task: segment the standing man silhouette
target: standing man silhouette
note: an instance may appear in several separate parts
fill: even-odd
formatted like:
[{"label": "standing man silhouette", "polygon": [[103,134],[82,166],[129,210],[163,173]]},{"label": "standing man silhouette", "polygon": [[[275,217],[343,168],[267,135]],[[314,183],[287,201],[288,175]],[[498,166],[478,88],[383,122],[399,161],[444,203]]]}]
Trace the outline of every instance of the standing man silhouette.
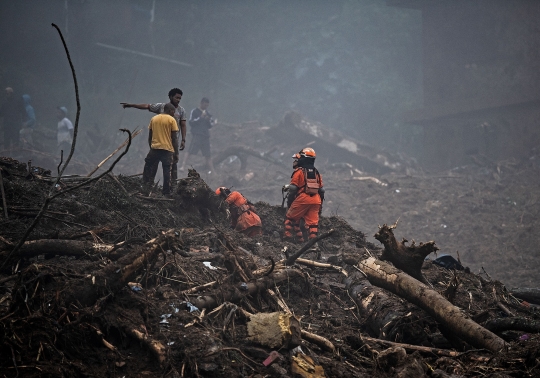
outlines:
[{"label": "standing man silhouette", "polygon": [[[181,134],[181,142],[178,149],[184,151],[186,138],[186,113],[184,108],[179,105],[181,99],[184,93],[178,88],[173,88],[168,92],[169,103],[173,105],[175,109],[174,116]],[[125,108],[135,108],[149,111],[157,114],[161,114],[165,113],[164,107],[168,103],[140,104],[135,104],[122,102],[121,105]],[[172,165],[171,180],[173,185],[175,184],[178,177],[178,155],[175,155]]]}]

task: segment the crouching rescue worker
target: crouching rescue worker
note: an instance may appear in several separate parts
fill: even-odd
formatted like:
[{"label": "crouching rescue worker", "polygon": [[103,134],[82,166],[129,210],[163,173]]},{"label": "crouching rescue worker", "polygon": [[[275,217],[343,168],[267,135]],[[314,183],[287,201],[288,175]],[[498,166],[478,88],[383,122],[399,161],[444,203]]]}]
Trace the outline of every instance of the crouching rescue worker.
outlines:
[{"label": "crouching rescue worker", "polygon": [[225,187],[220,187],[214,192],[228,203],[231,214],[231,227],[237,231],[251,237],[262,234],[262,225],[260,217],[256,214],[255,207],[238,191],[231,191]]},{"label": "crouching rescue worker", "polygon": [[314,166],[315,159],[316,155],[314,150],[308,147],[303,149],[292,157],[298,161],[291,177],[291,181],[288,187],[288,208],[284,228],[284,240],[293,241],[293,232],[297,242],[303,243],[304,239],[302,231],[300,227],[300,221],[303,217],[308,233],[309,239],[317,237],[318,230],[319,216],[322,210],[322,203],[324,199],[324,191],[322,177]]}]

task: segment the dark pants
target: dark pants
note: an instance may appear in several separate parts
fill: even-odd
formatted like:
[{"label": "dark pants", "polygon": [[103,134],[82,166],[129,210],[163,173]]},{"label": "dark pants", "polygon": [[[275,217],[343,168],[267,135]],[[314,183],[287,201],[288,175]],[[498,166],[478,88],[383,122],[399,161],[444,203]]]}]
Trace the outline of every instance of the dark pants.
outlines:
[{"label": "dark pants", "polygon": [[191,142],[188,151],[189,155],[196,155],[200,150],[203,157],[211,157],[210,140],[209,135],[205,135],[193,134]]},{"label": "dark pants", "polygon": [[143,174],[143,183],[146,185],[153,184],[160,161],[161,162],[163,171],[163,194],[170,194],[171,190],[171,172],[173,161],[173,152],[159,149],[150,149],[150,150],[145,159],[145,164]]},{"label": "dark pants", "polygon": [[178,169],[177,164],[178,166],[178,162],[173,162],[171,168],[171,173],[172,185],[174,186],[178,178]]}]

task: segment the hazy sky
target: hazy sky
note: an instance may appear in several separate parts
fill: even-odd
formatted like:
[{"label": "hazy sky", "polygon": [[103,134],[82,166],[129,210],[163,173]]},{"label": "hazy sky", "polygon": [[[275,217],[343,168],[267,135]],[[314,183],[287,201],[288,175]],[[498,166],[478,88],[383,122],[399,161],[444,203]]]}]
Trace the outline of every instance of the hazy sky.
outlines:
[{"label": "hazy sky", "polygon": [[57,23],[67,40],[77,73],[83,107],[81,121],[103,129],[112,124],[137,122],[137,113],[122,114],[116,105],[121,101],[148,103],[167,100],[166,94],[171,87],[180,87],[185,93],[182,104],[188,110],[196,106],[202,96],[210,97],[212,110],[224,121],[234,123],[256,120],[269,125],[275,125],[289,109],[295,109],[308,118],[374,143],[384,144],[384,128],[392,128],[402,110],[421,105],[421,20],[419,11],[390,7],[380,0],[347,1],[250,1],[92,0],[22,0],[0,3],[1,49],[10,52],[0,58],[0,83],[31,94],[42,122],[54,122],[54,112],[48,112],[59,104],[74,108],[73,84],[67,61],[57,34],[50,24]]}]

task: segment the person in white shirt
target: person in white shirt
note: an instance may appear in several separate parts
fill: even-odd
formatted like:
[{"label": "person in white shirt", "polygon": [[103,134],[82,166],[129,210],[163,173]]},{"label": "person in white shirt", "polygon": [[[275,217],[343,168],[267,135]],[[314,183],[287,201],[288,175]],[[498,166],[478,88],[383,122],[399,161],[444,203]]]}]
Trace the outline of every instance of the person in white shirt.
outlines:
[{"label": "person in white shirt", "polygon": [[70,152],[73,139],[74,128],[72,123],[67,117],[67,108],[62,106],[57,108],[57,118],[59,119],[57,133],[57,150],[59,155],[61,150],[65,151],[64,152],[64,156],[67,156]]}]

